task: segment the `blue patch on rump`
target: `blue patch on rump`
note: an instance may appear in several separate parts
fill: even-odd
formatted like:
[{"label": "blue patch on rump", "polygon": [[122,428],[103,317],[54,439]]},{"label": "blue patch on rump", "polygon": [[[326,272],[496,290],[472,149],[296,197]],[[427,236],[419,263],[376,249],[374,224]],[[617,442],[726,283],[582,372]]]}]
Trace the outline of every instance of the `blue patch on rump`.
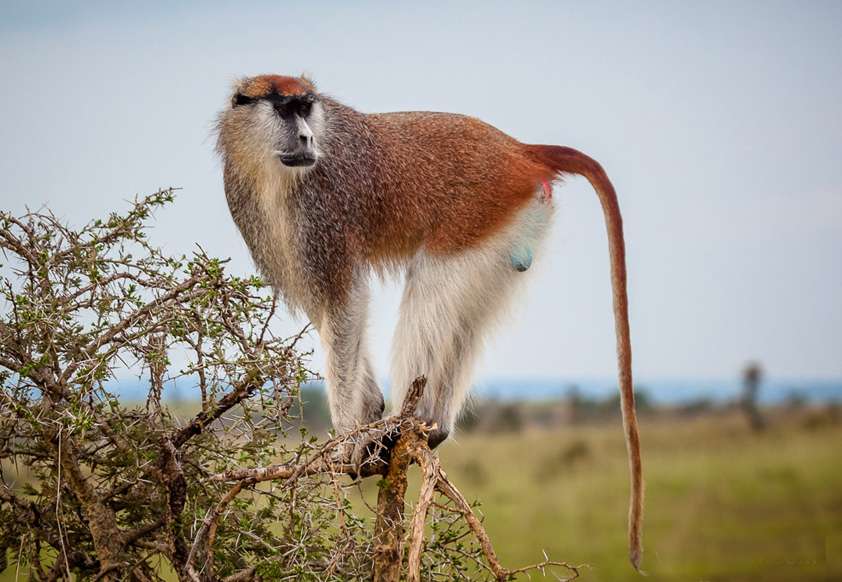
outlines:
[{"label": "blue patch on rump", "polygon": [[525,272],[531,266],[533,259],[533,251],[528,245],[518,245],[511,252],[510,256],[512,267],[519,272]]}]

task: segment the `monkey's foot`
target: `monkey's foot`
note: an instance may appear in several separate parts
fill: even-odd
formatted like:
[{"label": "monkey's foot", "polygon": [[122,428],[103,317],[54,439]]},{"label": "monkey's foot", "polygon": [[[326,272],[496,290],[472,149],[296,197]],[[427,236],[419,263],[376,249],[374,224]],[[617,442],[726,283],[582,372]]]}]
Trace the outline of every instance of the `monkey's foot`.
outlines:
[{"label": "monkey's foot", "polygon": [[435,425],[432,425],[436,427],[429,433],[428,439],[428,445],[430,449],[434,449],[448,438],[449,432],[447,429],[439,428]]}]

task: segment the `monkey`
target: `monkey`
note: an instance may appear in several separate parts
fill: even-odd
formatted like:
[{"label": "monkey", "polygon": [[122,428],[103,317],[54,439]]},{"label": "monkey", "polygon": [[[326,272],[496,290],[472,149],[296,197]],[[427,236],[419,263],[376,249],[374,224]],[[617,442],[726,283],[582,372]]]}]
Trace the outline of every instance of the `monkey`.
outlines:
[{"label": "monkey", "polygon": [[472,116],[434,112],[362,113],[317,90],[313,81],[303,76],[260,75],[239,80],[217,123],[217,150],[222,160],[224,188],[229,209],[257,267],[293,313],[302,313],[310,319],[326,352],[328,401],[334,429],[341,434],[382,417],[385,402],[374,376],[366,343],[370,276],[403,274],[405,283],[393,346],[391,400],[397,411],[413,379],[424,374],[429,382],[416,412],[434,428],[428,439],[432,448],[447,438],[465,401],[482,340],[515,291],[547,233],[553,215],[552,186],[571,174],[586,177],[598,195],[607,229],[623,424],[630,466],[629,557],[635,568],[640,567],[643,494],[642,464],[633,389],[623,224],[615,189],[601,165],[582,152],[566,146],[525,144]]}]

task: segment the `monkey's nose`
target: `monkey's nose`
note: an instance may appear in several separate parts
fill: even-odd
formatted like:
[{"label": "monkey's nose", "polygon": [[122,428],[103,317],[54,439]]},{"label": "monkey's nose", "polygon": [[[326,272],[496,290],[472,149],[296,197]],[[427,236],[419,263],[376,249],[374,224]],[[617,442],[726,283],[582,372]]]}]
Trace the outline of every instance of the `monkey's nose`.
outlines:
[{"label": "monkey's nose", "polygon": [[313,138],[312,134],[300,133],[299,138],[300,145],[307,149],[312,149],[313,145]]}]

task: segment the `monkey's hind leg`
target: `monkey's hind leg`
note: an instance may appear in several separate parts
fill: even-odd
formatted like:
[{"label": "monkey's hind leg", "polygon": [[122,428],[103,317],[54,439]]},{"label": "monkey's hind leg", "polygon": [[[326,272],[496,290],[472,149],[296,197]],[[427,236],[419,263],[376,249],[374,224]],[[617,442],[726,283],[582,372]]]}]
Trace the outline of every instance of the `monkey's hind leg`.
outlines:
[{"label": "monkey's hind leg", "polygon": [[511,249],[527,237],[533,247],[538,247],[546,232],[552,212],[551,207],[536,200],[524,209],[513,224],[475,249],[448,256],[434,256],[422,251],[415,257],[408,268],[393,350],[391,398],[393,408],[398,411],[413,379],[421,375],[427,375],[427,387],[417,412],[420,417],[437,424],[438,428],[430,437],[430,445],[435,446],[445,439],[452,430],[469,390],[474,359],[479,353],[483,337],[507,305],[518,283],[526,276],[512,268]]}]

